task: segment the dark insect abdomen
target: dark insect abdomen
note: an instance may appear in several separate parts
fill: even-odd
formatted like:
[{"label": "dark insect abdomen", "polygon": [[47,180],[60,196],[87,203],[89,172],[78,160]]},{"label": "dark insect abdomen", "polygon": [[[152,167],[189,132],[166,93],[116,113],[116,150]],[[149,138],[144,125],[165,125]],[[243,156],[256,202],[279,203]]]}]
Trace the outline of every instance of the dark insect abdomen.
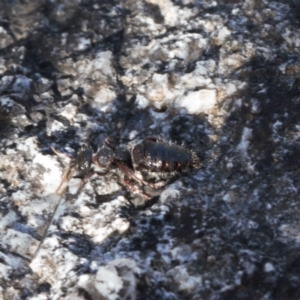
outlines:
[{"label": "dark insect abdomen", "polygon": [[171,145],[167,143],[161,142],[156,142],[149,139],[140,144],[135,146],[133,150],[133,158],[136,165],[136,168],[145,169],[151,172],[180,172],[187,169],[195,167],[194,163],[196,162],[198,158],[196,154],[182,147],[175,145]]}]

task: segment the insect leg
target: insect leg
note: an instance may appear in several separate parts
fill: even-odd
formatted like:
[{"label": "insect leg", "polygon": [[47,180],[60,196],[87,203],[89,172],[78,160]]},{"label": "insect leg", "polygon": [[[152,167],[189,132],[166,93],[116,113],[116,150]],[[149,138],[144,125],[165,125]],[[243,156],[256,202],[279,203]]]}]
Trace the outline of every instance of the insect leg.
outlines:
[{"label": "insect leg", "polygon": [[60,197],[56,204],[54,208],[54,210],[46,227],[41,238],[40,242],[31,259],[31,262],[37,257],[38,253],[41,248],[48,233],[50,227],[58,210],[59,205],[60,206],[62,199],[62,197]]},{"label": "insect leg", "polygon": [[134,193],[136,193],[138,190],[138,193],[148,199],[152,198],[151,197],[150,195],[145,192],[138,189],[133,186],[128,179],[124,178],[124,182],[126,185],[130,190],[131,191]]},{"label": "insect leg", "polygon": [[134,170],[130,168],[126,165],[122,163],[118,162],[116,162],[117,167],[124,173],[127,177],[132,179],[135,180],[141,184],[143,184],[151,187],[155,189],[156,188],[156,184],[154,183],[148,182],[142,179],[138,178],[135,174]]},{"label": "insect leg", "polygon": [[63,194],[66,188],[67,184],[70,180],[75,170],[74,171],[74,167],[70,166],[65,170],[60,184],[56,190],[56,192],[55,193],[59,195]]}]

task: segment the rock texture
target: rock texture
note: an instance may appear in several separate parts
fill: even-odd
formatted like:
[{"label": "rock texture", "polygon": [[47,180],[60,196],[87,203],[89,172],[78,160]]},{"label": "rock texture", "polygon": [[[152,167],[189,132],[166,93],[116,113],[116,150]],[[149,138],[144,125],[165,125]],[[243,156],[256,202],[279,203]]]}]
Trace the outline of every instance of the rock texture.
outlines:
[{"label": "rock texture", "polygon": [[[188,0],[69,1],[65,0],[21,1],[13,0],[0,3],[0,239],[0,299],[79,299],[133,299],[194,299],[300,299],[299,254],[300,232],[299,212],[300,77],[300,3],[296,0],[281,1],[227,0],[212,1]],[[74,174],[62,196],[55,193],[65,171],[82,144],[89,144],[95,152],[107,137],[112,137],[122,146],[131,147],[150,136],[179,144],[196,152],[201,161],[201,168],[177,177],[149,200],[128,189],[120,171],[115,169],[103,176],[94,175],[85,183]],[[51,149],[63,154],[58,156]]]}]

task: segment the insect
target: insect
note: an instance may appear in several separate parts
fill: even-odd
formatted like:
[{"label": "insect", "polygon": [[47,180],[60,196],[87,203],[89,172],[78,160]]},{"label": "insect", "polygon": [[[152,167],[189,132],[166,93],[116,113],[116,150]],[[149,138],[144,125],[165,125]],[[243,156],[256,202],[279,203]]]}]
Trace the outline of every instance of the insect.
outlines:
[{"label": "insect", "polygon": [[[137,183],[143,186],[147,186],[155,189],[159,189],[168,183],[170,179],[179,174],[184,173],[190,170],[200,167],[200,162],[197,154],[193,151],[181,146],[164,142],[154,138],[150,137],[130,148],[126,146],[116,146],[115,142],[111,139],[107,138],[103,146],[99,148],[95,155],[89,146],[84,146],[80,149],[70,165],[65,171],[60,184],[56,191],[59,195],[63,193],[67,184],[76,171],[79,176],[83,178],[82,184],[84,184],[92,175],[96,173],[103,176],[115,168],[121,171],[125,176],[124,182],[132,191],[136,191],[133,182]],[[51,221],[46,228],[33,258],[37,255],[47,234]],[[149,194],[143,191],[136,190],[143,196],[147,199],[152,198]],[[60,200],[56,206],[51,219],[53,219],[60,204]],[[96,165],[101,171],[92,171],[92,165]],[[53,152],[59,156],[64,156],[53,148]]]},{"label": "insect", "polygon": [[[200,166],[199,158],[195,152],[178,145],[164,142],[152,137],[150,137],[130,148],[126,146],[116,146],[115,142],[109,138],[106,139],[104,145],[98,149],[97,153],[93,155],[92,149],[86,146],[82,147],[77,154],[76,158],[64,174],[60,185],[57,190],[58,195],[65,189],[64,183],[69,181],[75,169],[83,178],[83,183],[94,173],[101,175],[107,174],[111,169],[116,168],[120,170],[125,176],[124,182],[133,192],[135,189],[133,183],[148,186],[154,189],[160,188],[167,184],[170,179],[179,174],[187,172]],[[97,172],[91,171],[91,167],[93,163],[103,171]]]}]

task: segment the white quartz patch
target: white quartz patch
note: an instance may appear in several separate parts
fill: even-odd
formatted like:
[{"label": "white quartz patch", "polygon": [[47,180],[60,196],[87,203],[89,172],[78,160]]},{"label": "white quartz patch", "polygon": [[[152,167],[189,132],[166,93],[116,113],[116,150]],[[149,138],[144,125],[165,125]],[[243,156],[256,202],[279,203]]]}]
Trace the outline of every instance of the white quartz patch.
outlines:
[{"label": "white quartz patch", "polygon": [[178,286],[178,289],[182,291],[190,292],[199,288],[202,286],[202,277],[200,276],[191,276],[184,265],[180,266],[178,266],[168,271],[167,274],[168,276],[172,277],[172,278]]},{"label": "white quartz patch", "polygon": [[103,104],[110,102],[115,99],[117,97],[115,92],[108,87],[104,86],[102,88],[101,86],[97,92],[96,92],[94,100],[96,105]]},{"label": "white quartz patch", "polygon": [[139,94],[136,96],[136,100],[135,101],[138,107],[142,109],[146,108],[149,104],[149,100],[143,96]]},{"label": "white quartz patch", "polygon": [[117,271],[114,266],[108,266],[106,267],[100,267],[98,270],[95,280],[95,286],[99,294],[106,299],[115,300],[119,298],[118,294],[119,292],[123,287],[123,283],[122,279],[118,276]]},{"label": "white quartz patch", "polygon": [[138,276],[141,272],[141,269],[137,266],[135,261],[130,259],[124,258],[120,258],[109,262],[108,265],[100,266],[95,276],[83,275],[79,278],[79,286],[83,288],[95,299],[118,300],[116,299],[125,300],[136,300],[136,289],[138,281]]},{"label": "white quartz patch", "polygon": [[198,91],[188,93],[187,95],[183,96],[180,97],[175,100],[175,107],[179,108],[183,108],[187,110],[187,112],[191,114],[210,113],[217,103],[216,92],[216,90],[203,89]]},{"label": "white quartz patch", "polygon": [[275,268],[272,263],[268,262],[266,264],[265,262],[264,269],[264,271],[267,273],[276,271],[275,270]]},{"label": "white quartz patch", "polygon": [[70,121],[74,121],[73,120],[76,115],[78,108],[70,103],[64,107],[61,112],[60,115],[64,117]]},{"label": "white quartz patch", "polygon": [[96,58],[92,63],[95,70],[101,70],[101,72],[105,75],[112,77],[114,74],[114,69],[111,63],[112,59],[112,52],[108,51],[104,51],[106,52],[99,52],[96,56]]},{"label": "white quartz patch", "polygon": [[[9,275],[10,273],[11,267],[8,265],[7,265],[0,263],[0,278],[3,279],[8,280]],[[0,299],[2,299],[0,300],[5,299],[1,297],[1,293],[0,295]]]},{"label": "white quartz patch", "polygon": [[[36,176],[40,178],[41,178],[40,182],[42,185],[43,190],[42,192],[44,196],[46,196],[50,194],[54,194],[56,190],[60,183],[62,174],[57,162],[53,156],[46,155],[42,155],[43,154],[37,154],[33,160],[32,164],[31,175],[32,177]],[[39,173],[39,165],[46,169],[43,172]]]},{"label": "white quartz patch", "polygon": [[122,218],[117,218],[109,223],[105,222],[106,218],[105,216],[110,212],[106,211],[106,212],[103,211],[98,214],[93,215],[93,216],[89,223],[84,224],[83,229],[85,233],[91,237],[94,243],[100,243],[102,242],[112,234],[116,232],[120,233],[121,234],[128,230],[130,226],[130,223],[126,220]]},{"label": "white quartz patch", "polygon": [[5,96],[1,96],[0,99],[0,105],[4,107],[13,107],[15,105],[15,101],[11,100],[9,97]]},{"label": "white quartz patch", "polygon": [[27,257],[30,258],[33,254],[35,250],[39,243],[39,242],[30,236],[29,234],[20,232],[9,228],[2,237],[1,239],[1,243],[3,248],[19,255],[23,257]]},{"label": "white quartz patch", "polygon": [[161,193],[160,198],[160,202],[161,204],[165,204],[169,202],[170,201],[175,201],[173,200],[179,198],[180,194],[180,191],[177,189],[175,184],[173,184],[171,185]]},{"label": "white quartz patch", "polygon": [[175,26],[177,25],[179,20],[178,17],[178,11],[174,5],[173,4],[171,0],[166,0],[162,1],[156,0],[147,0],[147,2],[155,5],[159,6],[160,11],[164,18],[165,23],[170,26]]}]

